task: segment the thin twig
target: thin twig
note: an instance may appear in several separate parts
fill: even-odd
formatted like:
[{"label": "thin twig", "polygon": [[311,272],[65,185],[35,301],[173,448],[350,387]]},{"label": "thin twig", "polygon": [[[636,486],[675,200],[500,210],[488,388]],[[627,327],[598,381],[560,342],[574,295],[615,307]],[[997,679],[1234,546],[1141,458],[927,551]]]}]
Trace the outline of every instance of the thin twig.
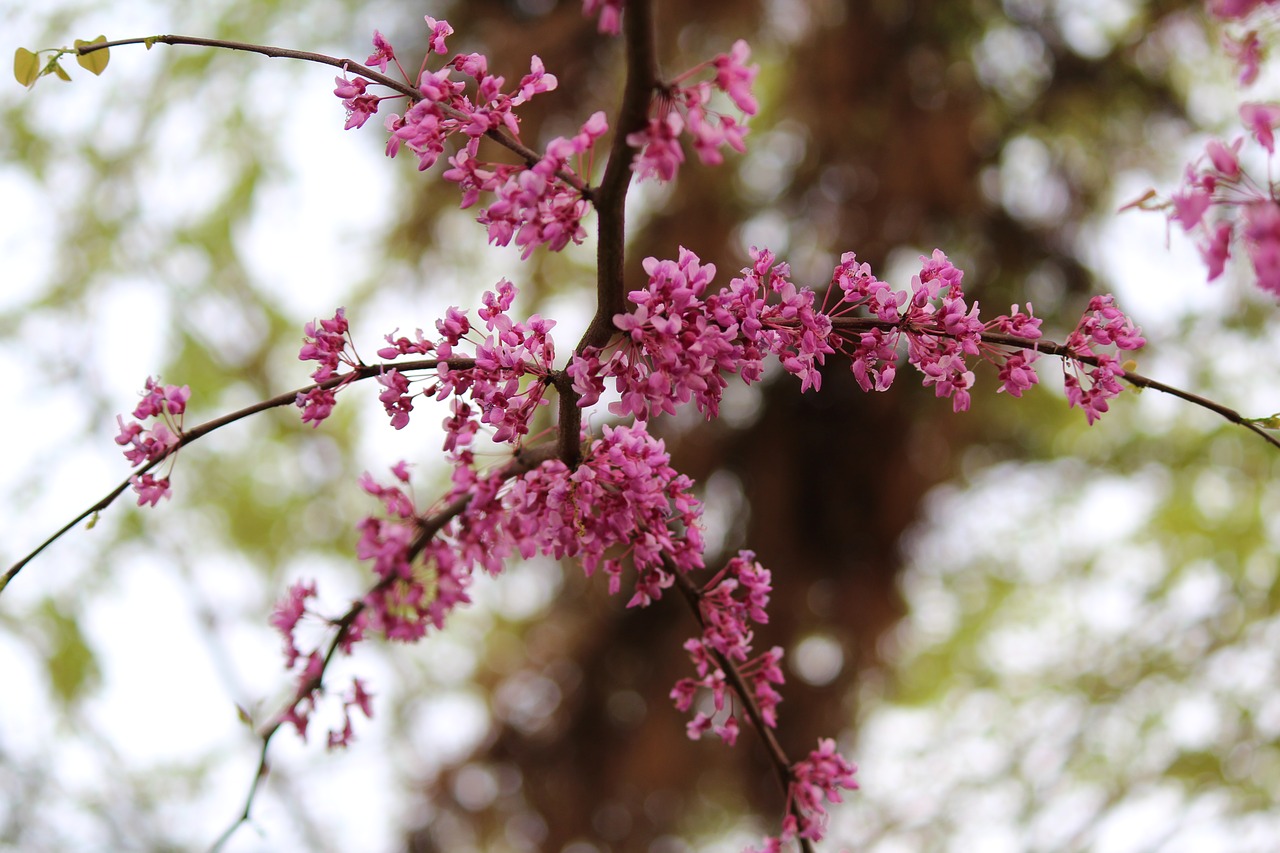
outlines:
[{"label": "thin twig", "polygon": [[[316,389],[327,389],[376,377],[392,367],[401,372],[435,369],[442,359],[423,359],[404,362],[393,362],[362,366],[348,373],[272,397],[183,431],[177,443],[162,456],[137,469],[101,499],[80,513],[6,571],[0,579],[0,594],[23,568],[48,547],[87,518],[106,509],[129,488],[134,478],[150,471],[184,447],[220,428],[266,410],[295,403],[299,394],[305,394]],[[451,358],[444,360],[452,370],[464,370],[476,366],[473,358]]]}]

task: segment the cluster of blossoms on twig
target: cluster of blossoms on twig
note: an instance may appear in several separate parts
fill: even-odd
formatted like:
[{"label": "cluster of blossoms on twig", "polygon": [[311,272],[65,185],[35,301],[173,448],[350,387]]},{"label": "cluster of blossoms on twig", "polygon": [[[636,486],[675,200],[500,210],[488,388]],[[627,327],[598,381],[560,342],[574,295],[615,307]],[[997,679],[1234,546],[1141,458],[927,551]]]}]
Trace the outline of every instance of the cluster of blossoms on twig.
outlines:
[{"label": "cluster of blossoms on twig", "polygon": [[[719,166],[723,161],[722,148],[728,147],[740,153],[745,151],[746,125],[723,113],[709,108],[716,89],[729,97],[745,117],[756,114],[759,106],[750,88],[759,69],[746,63],[751,52],[745,41],[737,40],[728,54],[722,54],[685,72],[668,84],[654,101],[653,112],[645,129],[628,135],[627,142],[640,149],[633,166],[640,180],[651,177],[663,182],[673,181],[685,157],[680,138],[687,132],[702,163]],[[715,71],[715,79],[687,82],[709,68]]]},{"label": "cluster of blossoms on twig", "polygon": [[[574,137],[553,139],[535,163],[491,164],[478,158],[481,138],[500,132],[519,142],[519,119],[514,110],[538,94],[554,90],[558,82],[536,55],[531,58],[530,70],[513,90],[505,90],[505,78],[489,74],[487,57],[474,53],[456,55],[436,71],[428,71],[425,58],[415,81],[405,77],[420,95],[403,113],[390,115],[384,124],[390,135],[385,150],[393,158],[404,147],[419,157],[419,170],[429,169],[444,153],[450,136],[466,139],[460,151],[447,158],[450,166],[443,176],[462,187],[464,209],[476,203],[484,192],[496,198],[480,212],[479,221],[487,226],[490,242],[506,246],[514,239],[527,255],[540,244],[556,251],[587,236],[580,222],[589,207],[581,192],[587,185],[578,172],[589,176],[591,147],[608,129],[603,112],[592,115]],[[347,129],[361,127],[377,112],[381,101],[403,95],[377,96],[368,93],[370,81],[358,76],[350,80],[344,73],[334,91],[348,110]],[[391,61],[404,74],[393,48],[380,33],[374,32],[374,50],[365,63],[384,72]],[[449,23],[426,16],[432,54],[447,54],[446,38],[454,32]]]},{"label": "cluster of blossoms on twig", "polygon": [[[575,354],[567,369],[583,406],[595,404],[610,380],[621,399],[609,406],[612,414],[648,419],[690,402],[710,418],[716,416],[728,375],[737,374],[748,384],[764,376],[763,360],[772,354],[786,371],[801,379],[802,391],[819,390],[826,356],[839,352],[848,356],[853,374],[864,390],[886,391],[895,380],[900,343],[905,339],[907,360],[940,398],[951,398],[955,412],[969,409],[974,378],[968,359],[979,356],[999,368],[1000,389],[1017,397],[1039,381],[1031,365],[1039,357],[1040,319],[1017,308],[984,324],[977,303],[968,304],[961,284],[964,274],[939,250],[921,258],[921,272],[912,279],[910,291],[894,291],[851,253],[844,254],[820,308],[814,291],[791,282],[789,267],[767,250],[752,249],[753,264],[717,293],[706,293],[716,270],[682,247],[677,261],[646,259],[649,287],[627,295],[635,310],[613,318],[625,338],[606,348],[587,348]],[[1114,380],[1124,372],[1102,346],[1134,351],[1146,342],[1109,295],[1094,298],[1068,343],[1071,369],[1065,377],[1070,405],[1083,407],[1091,424],[1121,388]]]},{"label": "cluster of blossoms on twig", "polygon": [[[1216,140],[1209,141],[1204,156],[1187,167],[1184,184],[1166,203],[1170,220],[1197,238],[1197,246],[1208,269],[1208,278],[1211,282],[1222,274],[1234,243],[1241,244],[1253,265],[1259,287],[1280,298],[1280,205],[1270,179],[1258,181],[1242,166],[1239,155],[1246,139],[1239,137],[1229,144]],[[1240,109],[1241,119],[1259,146],[1266,151],[1269,174],[1271,160],[1275,152],[1275,128],[1280,125],[1280,104],[1246,103]]]},{"label": "cluster of blossoms on twig", "polygon": [[[114,441],[125,449],[123,454],[134,467],[150,465],[168,456],[179,444],[182,435],[183,419],[190,393],[189,386],[162,385],[155,379],[147,377],[143,393],[143,398],[131,415],[140,420],[154,419],[148,428],[136,420],[125,423],[122,416],[117,416],[119,432]],[[138,505],[156,505],[161,498],[170,498],[171,490],[168,475],[156,478],[150,471],[131,477],[132,488],[138,496]]]}]

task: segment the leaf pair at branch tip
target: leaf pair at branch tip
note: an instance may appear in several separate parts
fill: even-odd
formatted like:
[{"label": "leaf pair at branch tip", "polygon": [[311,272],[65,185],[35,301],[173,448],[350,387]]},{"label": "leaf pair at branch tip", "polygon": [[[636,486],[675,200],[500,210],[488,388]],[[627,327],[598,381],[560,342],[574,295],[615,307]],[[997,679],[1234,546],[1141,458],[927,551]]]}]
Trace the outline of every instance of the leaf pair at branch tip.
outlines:
[{"label": "leaf pair at branch tip", "polygon": [[61,48],[52,51],[53,55],[42,67],[39,58],[40,51],[34,52],[22,47],[16,49],[14,57],[14,76],[18,83],[27,88],[31,88],[40,77],[52,74],[69,83],[71,78],[59,61],[64,54],[74,53],[78,64],[96,76],[102,74],[109,62],[109,49],[105,48],[87,53],[79,52],[84,47],[106,43],[106,38],[103,34],[90,41],[75,39],[74,49]]}]

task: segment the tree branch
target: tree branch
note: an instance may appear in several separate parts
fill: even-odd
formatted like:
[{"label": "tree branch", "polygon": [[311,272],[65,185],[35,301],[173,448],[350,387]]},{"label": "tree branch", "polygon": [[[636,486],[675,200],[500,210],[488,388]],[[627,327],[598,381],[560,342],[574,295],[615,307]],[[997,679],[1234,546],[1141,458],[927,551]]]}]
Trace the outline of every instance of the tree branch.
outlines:
[{"label": "tree branch", "polygon": [[[332,623],[337,630],[327,646],[320,671],[297,688],[292,702],[275,714],[259,732],[261,743],[258,765],[242,811],[211,847],[212,851],[220,850],[239,827],[250,820],[251,810],[262,780],[269,774],[268,750],[271,740],[287,720],[288,712],[306,697],[323,691],[324,676],[337,651],[343,646],[357,618],[366,609],[368,598],[399,579],[396,575],[389,575],[371,587],[363,598],[354,602],[342,617]],[[451,521],[461,515],[474,496],[466,493],[438,511],[417,519],[419,531],[408,549],[408,561],[416,559],[436,535]],[[553,445],[546,445],[530,450],[518,450],[514,458],[493,475],[504,480],[526,473],[556,456]]]},{"label": "tree branch", "polygon": [[[214,419],[182,432],[177,443],[164,455],[137,469],[101,499],[80,513],[7,570],[0,580],[0,594],[19,572],[45,549],[87,518],[106,509],[129,488],[134,477],[149,472],[184,447],[220,428],[266,410],[295,403],[299,394],[304,394],[316,389],[328,389],[380,376],[385,370],[393,368],[401,372],[434,369],[441,363],[442,359],[423,359],[406,362],[393,362],[363,366],[340,376],[284,393]],[[471,358],[453,358],[444,360],[453,371],[473,368],[476,362]]]},{"label": "tree branch", "polygon": [[[177,35],[158,35],[144,38],[133,38],[83,45],[71,52],[83,55],[112,47],[143,44],[149,49],[154,44],[198,46],[255,53],[272,58],[285,58],[326,65],[352,72],[393,90],[413,101],[422,100],[422,94],[416,87],[370,68],[358,61],[313,52],[225,40]],[[542,155],[526,146],[504,130],[495,128],[485,132],[487,137],[518,155],[527,165],[532,166],[541,161]],[[579,176],[563,170],[557,174],[585,198],[593,201],[594,191]],[[470,122],[470,117],[446,104],[435,104],[441,111],[452,118]]]}]

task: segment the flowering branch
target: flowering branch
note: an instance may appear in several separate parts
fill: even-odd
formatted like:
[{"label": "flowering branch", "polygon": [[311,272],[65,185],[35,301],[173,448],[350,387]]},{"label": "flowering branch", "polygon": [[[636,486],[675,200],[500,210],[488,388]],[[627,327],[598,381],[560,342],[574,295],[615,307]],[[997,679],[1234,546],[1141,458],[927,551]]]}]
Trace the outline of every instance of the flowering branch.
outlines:
[{"label": "flowering branch", "polygon": [[[49,546],[83,521],[108,508],[132,485],[137,477],[150,471],[184,447],[221,428],[248,417],[273,408],[296,404],[299,398],[317,390],[329,390],[351,383],[379,377],[393,364],[376,364],[358,367],[349,373],[327,379],[253,404],[183,431],[169,448],[149,461],[98,501],[81,512],[60,528],[37,547],[9,568],[0,579],[0,594],[19,572]],[[413,371],[437,369],[443,361],[457,371],[475,366],[472,358],[453,358],[449,359],[425,359],[395,364],[396,370]]]},{"label": "flowering branch", "polygon": [[[300,718],[298,708],[299,704],[323,693],[324,677],[331,662],[340,649],[349,653],[355,634],[363,630],[361,618],[371,603],[402,579],[395,575],[387,575],[374,584],[364,597],[354,602],[342,616],[331,622],[334,633],[317,664],[305,669],[290,703],[274,715],[257,733],[261,742],[257,767],[242,811],[212,846],[215,851],[221,849],[239,827],[250,820],[251,810],[261,782],[269,773],[268,751],[272,738],[287,723],[298,724]],[[474,499],[476,493],[467,493],[456,498],[441,509],[426,516],[415,518],[418,533],[404,554],[409,561],[416,559],[447,524],[463,513]],[[540,447],[517,452],[514,458],[493,475],[493,479],[502,482],[526,473],[554,457],[554,448],[548,444]],[[306,730],[304,717],[301,729]]]},{"label": "flowering branch", "polygon": [[[348,58],[339,58],[320,53],[226,40],[167,34],[155,36],[89,43],[77,46],[74,51],[78,55],[83,56],[113,47],[143,44],[149,49],[155,44],[178,46],[198,46],[255,53],[272,58],[285,58],[331,66],[347,71],[354,72],[409,98],[411,102],[423,98],[420,89],[368,67],[364,64]],[[515,153],[529,166],[537,164],[543,157],[498,127],[487,131],[484,135]],[[594,191],[577,175],[567,172],[561,176],[586,198],[590,199]],[[464,112],[443,104],[441,110],[455,119],[466,121],[470,118]]]},{"label": "flowering branch", "polygon": [[[1146,376],[1127,368],[1120,379],[1136,388],[1153,390],[1172,396],[1216,414],[1233,424],[1240,426],[1254,433],[1273,446],[1280,449],[1280,438],[1260,425],[1259,419],[1247,417],[1236,410],[1208,398]],[[1027,350],[1097,366],[1099,362],[1096,356],[1083,356],[1073,353],[1066,345],[1046,340],[1025,338],[985,330],[980,337],[984,343]],[[850,333],[873,329],[889,330],[899,328],[900,324],[871,318],[838,318],[831,321],[834,329]]]},{"label": "flowering branch", "polygon": [[[711,653],[743,707],[747,716],[760,736],[773,765],[783,791],[787,792],[792,782],[792,762],[778,742],[772,727],[766,722],[752,691],[747,686],[737,665],[718,649],[711,649]],[[700,628],[704,629],[708,626],[700,604],[704,591],[683,573],[675,573],[677,587],[692,610]],[[814,849],[808,838],[800,838],[801,849],[808,853]],[[801,818],[794,802],[788,802],[788,808],[797,819]]]}]

